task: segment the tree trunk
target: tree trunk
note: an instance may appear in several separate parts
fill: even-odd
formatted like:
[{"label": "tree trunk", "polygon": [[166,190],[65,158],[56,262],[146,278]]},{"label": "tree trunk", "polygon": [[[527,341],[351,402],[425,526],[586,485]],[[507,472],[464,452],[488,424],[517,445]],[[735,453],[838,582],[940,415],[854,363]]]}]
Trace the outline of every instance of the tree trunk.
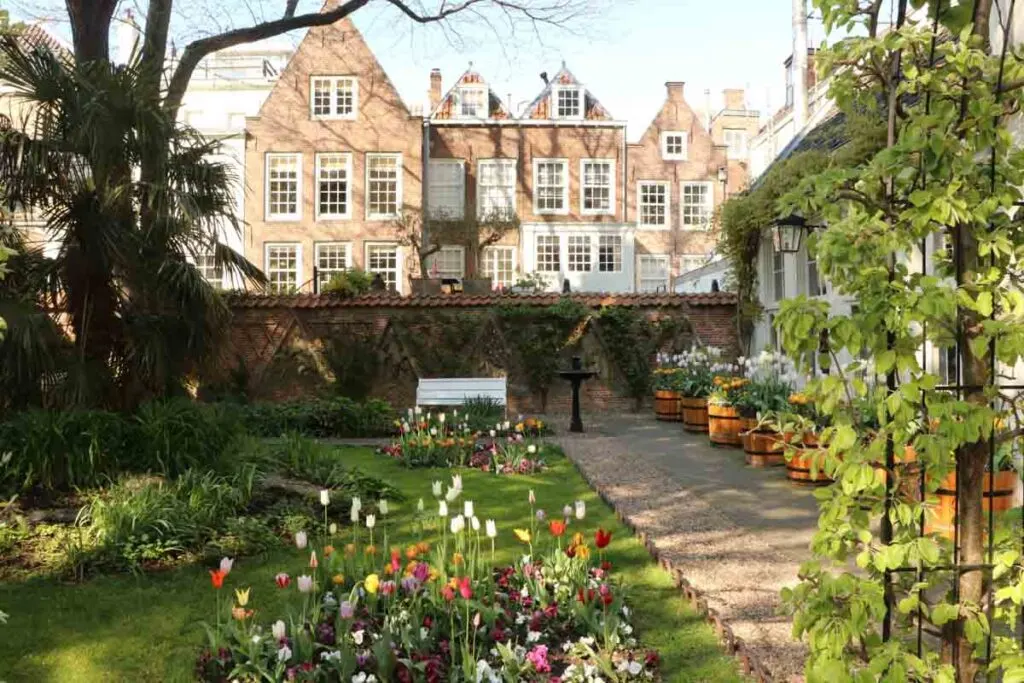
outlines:
[{"label": "tree trunk", "polygon": [[112,19],[118,0],[65,0],[71,24],[75,57],[78,62],[85,62],[109,59],[109,33]]}]

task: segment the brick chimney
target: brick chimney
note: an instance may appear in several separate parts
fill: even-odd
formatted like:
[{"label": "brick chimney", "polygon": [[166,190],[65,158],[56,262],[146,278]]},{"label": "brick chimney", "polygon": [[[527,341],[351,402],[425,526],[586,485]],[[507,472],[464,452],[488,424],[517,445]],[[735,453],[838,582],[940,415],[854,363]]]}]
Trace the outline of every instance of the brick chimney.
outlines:
[{"label": "brick chimney", "polygon": [[724,104],[724,108],[728,110],[746,110],[745,95],[745,91],[742,89],[724,89],[723,92]]},{"label": "brick chimney", "polygon": [[677,102],[682,102],[684,99],[684,82],[670,81],[666,83],[667,96],[670,101]]},{"label": "brick chimney", "polygon": [[435,110],[440,103],[442,96],[442,75],[440,69],[434,67],[430,74],[430,81],[429,98],[431,111]]}]

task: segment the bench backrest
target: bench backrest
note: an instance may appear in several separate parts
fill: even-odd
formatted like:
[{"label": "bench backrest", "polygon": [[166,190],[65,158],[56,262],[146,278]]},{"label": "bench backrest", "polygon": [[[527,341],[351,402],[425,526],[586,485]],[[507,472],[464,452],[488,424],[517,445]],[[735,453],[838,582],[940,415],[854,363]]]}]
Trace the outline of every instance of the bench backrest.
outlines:
[{"label": "bench backrest", "polygon": [[507,405],[507,378],[502,376],[497,378],[446,378],[420,379],[417,387],[416,404],[425,406],[462,405],[469,399],[482,398],[493,400],[504,406]]}]

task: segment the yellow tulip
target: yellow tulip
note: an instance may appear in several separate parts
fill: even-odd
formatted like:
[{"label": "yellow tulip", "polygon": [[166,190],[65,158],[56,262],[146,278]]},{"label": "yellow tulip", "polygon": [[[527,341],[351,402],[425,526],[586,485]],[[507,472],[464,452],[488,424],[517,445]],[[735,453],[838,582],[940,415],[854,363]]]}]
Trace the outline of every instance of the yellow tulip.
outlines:
[{"label": "yellow tulip", "polygon": [[238,605],[241,607],[245,607],[248,603],[250,598],[250,594],[251,588],[247,588],[243,590],[241,589],[236,589],[235,593]]},{"label": "yellow tulip", "polygon": [[588,546],[583,544],[575,546],[576,556],[584,560],[589,559],[590,555],[590,550]]},{"label": "yellow tulip", "polygon": [[369,574],[364,580],[364,585],[367,591],[371,594],[376,594],[379,587],[379,576],[376,574]]},{"label": "yellow tulip", "polygon": [[518,540],[524,543],[531,543],[531,536],[529,530],[521,529],[514,529],[514,534]]},{"label": "yellow tulip", "polygon": [[344,576],[341,574],[335,574],[332,578],[332,582],[336,585],[340,585],[344,583]]}]

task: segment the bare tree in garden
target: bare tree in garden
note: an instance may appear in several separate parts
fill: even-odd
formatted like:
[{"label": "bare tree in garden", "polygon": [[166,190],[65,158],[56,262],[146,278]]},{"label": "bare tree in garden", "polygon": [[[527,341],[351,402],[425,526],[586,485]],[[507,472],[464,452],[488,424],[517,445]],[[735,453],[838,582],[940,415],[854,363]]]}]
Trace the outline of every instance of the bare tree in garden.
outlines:
[{"label": "bare tree in garden", "polygon": [[[832,425],[821,431],[828,448],[825,467],[838,483],[822,495],[822,521],[812,546],[818,558],[801,569],[801,583],[783,596],[795,613],[795,632],[809,642],[808,680],[973,681],[989,665],[1004,680],[1024,680],[1024,658],[1018,633],[1024,586],[1020,531],[997,519],[991,534],[983,502],[990,460],[1020,445],[1020,398],[996,387],[999,365],[1013,367],[1024,359],[1024,293],[1021,289],[1024,228],[1019,210],[1024,182],[1024,153],[1014,145],[1006,124],[1021,109],[1024,69],[1019,55],[1007,46],[1017,0],[891,0],[814,0],[828,28],[850,35],[819,56],[838,106],[849,121],[868,115],[887,122],[887,144],[858,164],[834,164],[808,178],[780,202],[779,215],[796,212],[826,224],[813,243],[820,268],[839,293],[855,297],[858,307],[849,314],[836,314],[825,302],[799,297],[784,303],[777,319],[788,349],[806,362],[818,353],[822,332],[836,373],[810,383],[819,414]],[[956,548],[934,534],[921,534],[936,511],[919,499],[922,482],[930,496],[954,470],[959,474],[956,484]],[[948,378],[939,378],[921,350],[954,349],[959,360]],[[839,364],[842,352],[855,359],[869,353],[874,364]],[[918,478],[900,461],[912,449]],[[850,558],[863,570],[858,575],[847,570]],[[922,252],[933,269],[921,273]],[[882,30],[891,13],[897,22]]]}]

